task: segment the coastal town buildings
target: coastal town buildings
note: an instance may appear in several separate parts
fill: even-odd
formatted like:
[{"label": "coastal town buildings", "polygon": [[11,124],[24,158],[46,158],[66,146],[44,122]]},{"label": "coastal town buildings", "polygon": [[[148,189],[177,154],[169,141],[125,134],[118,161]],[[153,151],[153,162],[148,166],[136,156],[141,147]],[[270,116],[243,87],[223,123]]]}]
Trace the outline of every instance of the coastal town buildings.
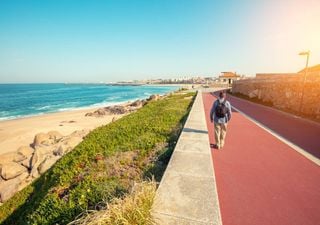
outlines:
[{"label": "coastal town buildings", "polygon": [[231,85],[235,80],[240,80],[241,78],[242,77],[234,72],[221,72],[221,75],[219,77],[219,83]]}]

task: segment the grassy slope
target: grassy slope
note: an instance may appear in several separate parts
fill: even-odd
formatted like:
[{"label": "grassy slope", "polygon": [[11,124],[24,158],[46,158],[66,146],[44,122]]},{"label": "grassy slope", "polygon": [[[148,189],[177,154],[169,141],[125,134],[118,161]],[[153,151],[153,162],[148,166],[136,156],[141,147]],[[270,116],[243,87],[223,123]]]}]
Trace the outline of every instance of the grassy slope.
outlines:
[{"label": "grassy slope", "polygon": [[128,192],[134,181],[140,180],[144,173],[156,173],[157,169],[153,160],[157,154],[163,153],[161,157],[166,161],[166,156],[172,149],[181,127],[181,123],[185,120],[192,100],[186,97],[193,94],[174,95],[162,100],[150,103],[135,113],[129,115],[111,124],[97,128],[93,131],[71,152],[58,161],[51,169],[0,207],[0,221],[4,224],[66,224],[84,210],[96,207],[99,202],[107,202]]}]

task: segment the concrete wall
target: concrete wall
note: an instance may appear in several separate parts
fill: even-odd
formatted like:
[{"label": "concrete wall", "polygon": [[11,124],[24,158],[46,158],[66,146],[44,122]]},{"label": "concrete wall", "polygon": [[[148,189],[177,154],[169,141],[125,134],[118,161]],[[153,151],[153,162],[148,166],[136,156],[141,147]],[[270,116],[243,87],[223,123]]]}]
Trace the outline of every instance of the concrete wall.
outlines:
[{"label": "concrete wall", "polygon": [[[275,108],[291,111],[295,113],[299,113],[299,108],[303,87],[303,76],[291,76],[287,75],[289,76],[285,76],[263,79],[252,79],[235,81],[232,86],[232,93],[240,93],[247,96],[251,98],[257,98],[265,102],[272,103]],[[308,75],[304,88],[305,92],[302,104],[302,113],[320,120],[320,76],[314,75]]]}]

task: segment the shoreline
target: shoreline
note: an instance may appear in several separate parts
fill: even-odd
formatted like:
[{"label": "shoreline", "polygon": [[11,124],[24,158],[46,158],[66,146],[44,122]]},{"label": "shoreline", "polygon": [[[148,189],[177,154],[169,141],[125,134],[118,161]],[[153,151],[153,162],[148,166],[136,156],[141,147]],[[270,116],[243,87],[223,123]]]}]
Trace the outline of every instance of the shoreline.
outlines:
[{"label": "shoreline", "polygon": [[[45,112],[41,112],[37,113],[24,115],[10,116],[0,118],[0,124],[3,122],[8,121],[12,121],[19,120],[27,118],[35,117],[52,114],[54,113],[67,112],[72,111],[83,110],[92,109],[92,110],[104,107],[119,105],[125,104],[131,102],[148,98],[150,96],[142,96],[144,97],[129,99],[125,101],[104,103],[103,102],[99,103],[95,103],[91,105],[85,106],[74,107],[57,109],[57,110]],[[166,84],[147,84],[143,86],[159,86],[157,87],[166,86],[171,86],[169,87],[176,86],[177,88],[178,89],[174,90],[158,95],[164,95],[169,93],[173,91],[177,91],[180,88],[188,85],[167,84]],[[70,83],[71,85],[74,83]],[[73,84],[77,84],[79,83],[75,83]],[[157,95],[158,93],[154,94]]]},{"label": "shoreline", "polygon": [[[114,117],[117,119],[125,115],[106,115],[102,117],[97,117],[85,116],[85,114],[96,110],[102,108],[102,106],[98,107],[92,107],[84,109],[77,109],[59,112],[53,112],[21,118],[0,121],[0,155],[5,153],[14,152],[21,146],[29,146],[33,141],[35,135],[42,132],[46,133],[50,131],[57,131],[63,135],[69,135],[75,131],[86,129],[92,130],[100,126],[110,123]],[[112,105],[112,106],[119,105],[124,105],[125,103]]]}]

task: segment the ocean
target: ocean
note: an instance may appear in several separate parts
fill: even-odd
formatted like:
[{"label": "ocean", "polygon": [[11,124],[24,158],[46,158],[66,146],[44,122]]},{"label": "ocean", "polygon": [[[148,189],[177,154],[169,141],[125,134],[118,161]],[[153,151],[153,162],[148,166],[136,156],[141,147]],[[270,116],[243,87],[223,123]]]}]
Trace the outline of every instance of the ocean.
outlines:
[{"label": "ocean", "polygon": [[66,111],[75,109],[113,105],[135,100],[146,98],[153,94],[164,94],[178,89],[178,86],[113,86],[101,84],[0,84],[0,120],[7,120],[52,112]]}]

